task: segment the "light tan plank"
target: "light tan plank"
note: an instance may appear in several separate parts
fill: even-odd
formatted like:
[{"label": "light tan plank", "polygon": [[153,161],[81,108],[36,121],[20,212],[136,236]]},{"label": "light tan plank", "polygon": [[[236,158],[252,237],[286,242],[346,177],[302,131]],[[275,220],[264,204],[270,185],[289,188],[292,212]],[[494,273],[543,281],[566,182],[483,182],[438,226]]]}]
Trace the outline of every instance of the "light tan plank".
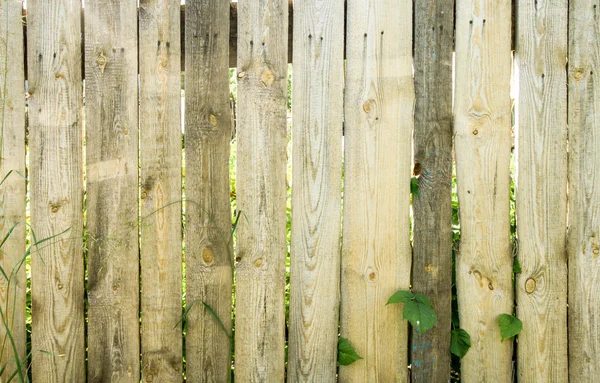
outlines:
[{"label": "light tan plank", "polygon": [[343,59],[344,43],[344,5],[342,0],[316,1],[296,2],[294,36],[295,51],[293,81],[293,152],[292,229],[290,287],[290,322],[288,357],[288,382],[333,382],[336,378],[337,345],[339,318],[341,202],[341,185],[344,63]]},{"label": "light tan plank", "polygon": [[[12,172],[0,187],[0,240],[4,239],[12,228],[12,232],[0,250],[0,264],[9,280],[0,276],[0,303],[3,324],[0,328],[0,340],[3,346],[0,352],[0,366],[7,366],[0,378],[4,382],[18,369],[15,360],[23,360],[26,356],[26,282],[25,265],[21,260],[25,252],[26,186],[25,177],[25,129],[24,54],[22,14],[22,2],[18,0],[0,1],[0,179]],[[8,327],[15,344],[16,354],[9,340],[5,328]],[[25,374],[24,366],[21,371]]]},{"label": "light tan plank", "polygon": [[345,96],[345,160],[341,309],[341,335],[349,340],[363,359],[340,369],[340,381],[407,382],[408,324],[402,317],[401,305],[386,306],[387,299],[397,290],[409,288],[411,263],[409,204],[411,169],[411,142],[413,125],[414,91],[412,72],[412,0],[349,0],[347,11],[347,72]]},{"label": "light tan plank", "polygon": [[510,88],[511,66],[511,5],[509,0],[458,0],[456,10],[456,52],[455,119],[455,146],[461,231],[460,250],[457,255],[456,272],[459,311],[461,327],[471,335],[471,347],[461,364],[461,378],[467,382],[509,382],[511,378],[512,354],[512,342],[501,340],[497,317],[501,314],[513,314],[512,259],[510,244],[509,202],[510,178],[509,165],[511,145],[511,111]]},{"label": "light tan plank", "polygon": [[285,311],[284,307],[286,252],[286,130],[288,5],[287,0],[243,0],[238,3],[238,43],[237,174],[237,207],[243,214],[238,227],[237,247],[236,310],[235,356],[235,381],[270,382],[280,382],[284,380]]},{"label": "light tan plank", "polygon": [[86,3],[85,16],[86,133],[87,155],[87,219],[88,241],[88,382],[139,382],[139,318],[138,199],[138,126],[137,59],[137,4],[135,0],[99,0]]},{"label": "light tan plank", "polygon": [[[85,380],[84,315],[84,273],[82,247],[83,226],[82,203],[82,78],[81,3],[75,0],[60,0],[52,1],[28,0],[28,59],[31,204],[31,224],[38,240],[70,230],[31,256],[32,328],[32,349],[34,353],[32,372],[34,382],[80,382]],[[53,354],[40,353],[36,350],[46,350]]]},{"label": "light tan plank", "polygon": [[600,85],[597,80],[600,73],[600,8],[596,1],[570,0],[569,5],[568,121],[569,157],[568,169],[569,179],[569,229],[567,243],[569,270],[568,282],[569,324],[569,381],[573,383],[597,381],[600,371],[600,294],[600,192],[600,100]]},{"label": "light tan plank", "polygon": [[518,177],[516,205],[518,245],[518,256],[522,269],[516,280],[517,316],[523,320],[523,330],[519,336],[517,365],[519,382],[564,382],[568,380],[567,357],[567,264],[566,247],[567,215],[567,99],[566,70],[568,2],[564,0],[539,1],[535,0],[520,0],[517,4],[517,41],[516,52],[519,74],[518,137]]},{"label": "light tan plank", "polygon": [[142,381],[169,382],[182,381],[182,325],[175,326],[181,319],[182,282],[181,175],[181,113],[180,28],[179,5],[176,1],[160,0],[140,1],[139,16],[140,132],[141,177],[142,183],[141,200],[141,282],[142,286],[141,305],[141,317]]}]

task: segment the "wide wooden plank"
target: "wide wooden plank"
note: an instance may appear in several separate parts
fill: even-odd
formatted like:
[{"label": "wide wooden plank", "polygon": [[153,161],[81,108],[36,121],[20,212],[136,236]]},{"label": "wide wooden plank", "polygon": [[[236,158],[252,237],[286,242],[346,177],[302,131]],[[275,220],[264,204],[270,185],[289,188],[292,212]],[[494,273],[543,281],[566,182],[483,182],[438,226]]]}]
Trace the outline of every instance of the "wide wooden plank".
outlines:
[{"label": "wide wooden plank", "polygon": [[141,206],[141,282],[142,286],[141,303],[141,331],[142,381],[174,382],[182,380],[182,325],[174,325],[181,320],[182,280],[182,242],[181,167],[182,163],[181,140],[181,103],[180,32],[179,3],[167,0],[140,1],[139,19],[140,122]]},{"label": "wide wooden plank", "polygon": [[[229,186],[229,162],[232,119],[229,101],[228,48],[229,34],[229,5],[227,1],[202,0],[191,0],[186,2],[186,38],[185,42],[186,58],[185,89],[186,217],[186,295],[187,305],[196,305],[189,313],[186,337],[186,357],[187,379],[194,382],[227,382],[231,375],[231,343],[229,337],[231,330],[233,259],[232,245],[230,241],[231,217]],[[227,330],[223,330],[202,303],[207,304],[216,314]]]},{"label": "wide wooden plank", "polygon": [[452,176],[452,65],[454,30],[454,0],[429,0],[415,2],[415,42],[414,46],[415,90],[416,96],[414,138],[414,174],[419,178],[419,194],[413,197],[414,216],[412,286],[414,291],[429,296],[438,317],[438,324],[425,334],[412,330],[411,365],[411,376],[413,382],[446,382],[450,376],[450,332],[452,312],[451,302],[452,286],[452,235],[451,230],[452,208],[451,194]]},{"label": "wide wooden plank", "polygon": [[85,15],[86,130],[87,158],[88,294],[88,382],[118,381],[123,382],[139,382],[139,318],[138,201],[138,123],[137,60],[137,1],[104,0],[86,2]]},{"label": "wide wooden plank", "polygon": [[570,0],[569,6],[568,118],[569,161],[568,165],[569,183],[569,228],[567,244],[569,271],[568,281],[569,365],[569,381],[575,383],[596,381],[600,373],[600,328],[598,319],[600,315],[600,234],[600,136],[600,85],[597,78],[600,73],[600,25],[598,21],[600,10],[595,2],[580,0]]},{"label": "wide wooden plank", "polygon": [[411,257],[409,207],[411,168],[411,144],[413,124],[414,90],[412,71],[412,0],[349,0],[347,6],[347,68],[345,96],[345,161],[341,309],[341,335],[349,340],[363,359],[345,367],[340,367],[339,375],[341,381],[408,381],[408,323],[402,319],[402,305],[386,305],[387,301],[396,290],[407,290],[410,285]]},{"label": "wide wooden plank", "polygon": [[[0,366],[6,366],[0,380],[5,381],[17,370],[16,360],[23,360],[26,356],[26,329],[25,325],[26,305],[26,283],[25,264],[21,263],[26,244],[25,229],[26,209],[25,154],[24,48],[22,18],[22,2],[18,0],[0,1],[0,180],[10,173],[9,177],[0,186],[0,241],[12,230],[7,240],[0,249],[0,264],[9,279],[0,277],[0,305],[3,323],[0,329],[0,339],[2,343],[0,350]],[[16,353],[8,340],[7,327],[13,339]],[[25,375],[25,365],[20,372]]]},{"label": "wide wooden plank", "polygon": [[456,77],[454,110],[455,118],[455,145],[458,193],[460,206],[461,240],[456,262],[456,277],[461,327],[471,335],[471,347],[461,364],[461,378],[468,382],[510,382],[511,375],[513,342],[501,340],[497,317],[502,314],[513,314],[512,259],[510,239],[509,204],[510,176],[509,167],[511,144],[511,111],[510,88],[511,66],[511,0],[458,0],[456,10]]},{"label": "wide wooden plank", "polygon": [[343,54],[344,0],[310,1],[296,2],[295,34],[295,49],[293,83],[293,170],[290,293],[290,322],[288,357],[288,382],[308,382],[313,381],[332,382],[336,380],[337,347],[339,316],[341,204],[343,97],[344,67]]},{"label": "wide wooden plank", "polygon": [[[38,240],[70,230],[39,249],[31,258],[32,327],[31,346],[35,356],[32,365],[33,380],[37,382],[81,382],[85,380],[84,311],[84,269],[82,247],[83,228],[82,135],[82,78],[81,3],[76,0],[58,0],[54,1],[28,0],[28,24],[29,131],[31,203],[31,226]],[[52,353],[42,353],[37,350],[45,350]]]},{"label": "wide wooden plank", "polygon": [[237,243],[235,362],[235,381],[270,382],[281,382],[284,378],[285,315],[284,307],[286,254],[286,153],[287,129],[286,125],[287,91],[287,48],[288,0],[241,0],[238,4],[238,61],[237,152],[237,207],[243,216],[239,221]]},{"label": "wide wooden plank", "polygon": [[518,139],[518,180],[516,196],[516,205],[518,244],[518,259],[523,271],[516,277],[517,316],[523,320],[523,331],[519,336],[517,365],[519,382],[568,382],[567,349],[567,268],[566,243],[567,221],[567,98],[566,71],[568,2],[564,0],[541,1],[533,0],[520,0],[517,4],[517,29],[516,54],[519,72]]}]

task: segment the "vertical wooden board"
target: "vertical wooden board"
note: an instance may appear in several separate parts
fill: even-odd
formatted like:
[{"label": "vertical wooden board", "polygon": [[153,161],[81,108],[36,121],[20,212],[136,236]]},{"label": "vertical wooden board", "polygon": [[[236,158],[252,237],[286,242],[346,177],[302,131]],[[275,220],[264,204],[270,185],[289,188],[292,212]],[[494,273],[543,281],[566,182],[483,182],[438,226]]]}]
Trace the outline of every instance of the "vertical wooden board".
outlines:
[{"label": "vertical wooden board", "polygon": [[412,70],[412,0],[349,0],[347,6],[347,67],[345,97],[345,160],[341,311],[341,336],[349,339],[359,355],[365,358],[347,366],[341,366],[339,373],[340,381],[348,382],[357,381],[407,381],[408,325],[402,318],[402,305],[385,305],[396,290],[407,290],[410,285],[411,259],[409,207],[411,168],[411,146],[414,104],[414,88]]},{"label": "vertical wooden board", "polygon": [[502,314],[513,314],[512,259],[510,241],[509,202],[510,178],[509,166],[511,145],[511,111],[510,88],[511,66],[511,6],[509,0],[458,0],[456,10],[455,145],[458,193],[460,205],[461,241],[456,263],[456,277],[461,327],[471,335],[471,347],[461,364],[461,378],[468,382],[509,382],[511,378],[512,356],[512,341],[501,341],[497,317]]},{"label": "vertical wooden board", "polygon": [[564,0],[539,1],[535,0],[520,0],[517,4],[517,37],[516,54],[519,72],[518,134],[518,178],[516,198],[517,231],[518,237],[518,257],[522,270],[516,277],[517,316],[523,321],[523,329],[519,337],[517,362],[519,381],[528,382],[562,382],[568,380],[567,351],[567,269],[566,244],[567,220],[567,99],[566,70],[568,2]]},{"label": "vertical wooden board", "polygon": [[285,311],[286,221],[286,155],[287,133],[286,119],[287,97],[288,0],[243,0],[238,3],[238,70],[237,163],[237,206],[242,215],[238,228],[237,245],[236,308],[235,355],[235,376],[237,381],[270,382],[284,381]]},{"label": "vertical wooden board", "polygon": [[[233,252],[230,240],[231,216],[229,185],[229,160],[232,125],[229,98],[228,52],[229,30],[229,1],[188,0],[186,4],[185,21],[185,42],[186,58],[185,89],[186,217],[186,298],[188,306],[194,304],[188,315],[186,339],[186,377],[191,382],[227,382],[231,375],[231,343],[229,337],[231,330]],[[202,303],[211,308],[226,328],[226,334]]]},{"label": "vertical wooden board", "polygon": [[[0,4],[0,180],[10,173],[9,177],[0,185],[0,241],[10,235],[0,250],[0,264],[9,280],[2,278],[0,285],[0,304],[2,311],[3,323],[0,329],[0,339],[4,342],[1,351],[0,366],[6,366],[5,374],[0,375],[0,380],[6,381],[18,367],[14,360],[26,358],[26,283],[25,264],[20,263],[25,251],[26,242],[25,235],[26,205],[25,158],[25,112],[24,77],[24,50],[22,18],[22,2],[18,0],[2,0]],[[8,341],[4,323],[9,329],[15,344],[16,353]]]},{"label": "vertical wooden board", "polygon": [[137,4],[135,0],[99,0],[86,3],[85,14],[86,133],[87,155],[87,219],[88,241],[88,382],[120,381],[139,382],[139,318],[138,191],[138,117],[137,64]]},{"label": "vertical wooden board", "polygon": [[569,324],[569,381],[574,383],[596,381],[600,372],[600,328],[598,319],[600,315],[600,236],[600,145],[600,84],[597,79],[600,72],[600,10],[596,2],[580,0],[570,0],[569,5],[568,123],[569,155],[568,171],[569,177],[569,229],[567,243],[569,270],[568,282]]},{"label": "vertical wooden board", "polygon": [[181,181],[182,177],[181,138],[181,82],[180,5],[177,1],[161,0],[140,1],[139,16],[140,115],[141,197],[141,283],[142,287],[141,302],[141,329],[142,381],[156,381],[161,382],[182,381],[182,326],[177,324],[181,318],[182,288],[182,238]]},{"label": "vertical wooden board", "polygon": [[428,0],[415,2],[414,56],[416,106],[415,111],[414,144],[414,173],[419,179],[419,193],[413,197],[414,216],[412,286],[414,291],[429,296],[438,318],[436,326],[424,334],[412,329],[411,360],[411,377],[413,382],[437,382],[448,381],[450,374],[450,335],[452,311],[451,299],[452,291],[452,202],[451,198],[452,174],[452,68],[454,28],[454,0]]},{"label": "vertical wooden board", "polygon": [[[82,247],[83,224],[82,205],[83,190],[82,171],[82,136],[81,3],[76,0],[62,0],[52,1],[28,0],[28,55],[31,212],[31,227],[38,240],[69,230],[31,254],[32,344],[33,355],[32,372],[34,382],[80,382],[85,380],[84,317],[84,273]],[[42,353],[36,350],[46,350],[53,354]]]},{"label": "vertical wooden board", "polygon": [[289,382],[321,381],[332,382],[336,380],[337,345],[339,318],[341,202],[341,186],[344,60],[344,4],[342,0],[317,1],[313,0],[295,3],[294,41],[295,49],[293,83],[293,152],[292,229],[290,287],[290,327],[287,377]]}]

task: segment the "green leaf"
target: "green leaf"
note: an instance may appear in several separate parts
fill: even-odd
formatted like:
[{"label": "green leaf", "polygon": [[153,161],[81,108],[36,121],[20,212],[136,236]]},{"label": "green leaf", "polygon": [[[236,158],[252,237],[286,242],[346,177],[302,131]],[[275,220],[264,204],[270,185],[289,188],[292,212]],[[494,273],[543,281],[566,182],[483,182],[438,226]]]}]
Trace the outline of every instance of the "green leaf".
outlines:
[{"label": "green leaf", "polygon": [[451,342],[450,349],[451,353],[457,356],[462,359],[467,353],[471,345],[470,340],[470,336],[465,330],[461,329],[455,329],[457,330],[452,330],[451,335]]},{"label": "green leaf", "polygon": [[415,295],[411,292],[406,290],[400,290],[393,294],[389,299],[386,305],[400,303],[405,303],[409,301],[410,300],[415,299]]},{"label": "green leaf", "polygon": [[415,299],[405,303],[403,314],[403,318],[408,320],[417,331],[422,334],[433,328],[437,321],[437,316],[430,304],[426,304]]},{"label": "green leaf", "polygon": [[505,314],[501,314],[497,319],[500,329],[502,340],[508,339],[512,338],[517,335],[522,331],[522,322],[517,318],[511,315]]},{"label": "green leaf", "polygon": [[429,298],[430,297],[424,296],[426,295],[416,293],[415,295],[414,295],[417,302],[427,305],[431,307],[431,302]]},{"label": "green leaf", "polygon": [[419,194],[419,181],[417,177],[412,177],[411,179],[410,190],[412,195],[413,193],[413,196],[418,196]]},{"label": "green leaf", "polygon": [[351,344],[348,339],[340,337],[338,340],[338,363],[341,365],[346,366],[351,364],[358,360],[363,359],[362,357],[358,355]]},{"label": "green leaf", "polygon": [[226,329],[224,325],[212,308],[207,304],[204,302],[202,302],[204,306],[209,313],[218,324],[224,332],[230,339],[231,337]]}]

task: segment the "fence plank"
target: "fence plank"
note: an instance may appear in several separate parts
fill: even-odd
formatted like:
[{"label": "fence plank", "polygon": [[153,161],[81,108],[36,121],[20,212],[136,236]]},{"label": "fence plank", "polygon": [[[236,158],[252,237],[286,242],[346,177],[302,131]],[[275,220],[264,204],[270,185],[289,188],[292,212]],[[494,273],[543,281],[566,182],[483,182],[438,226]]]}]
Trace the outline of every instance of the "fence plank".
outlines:
[{"label": "fence plank", "polygon": [[[232,282],[233,254],[229,238],[231,223],[229,184],[229,160],[232,125],[229,101],[228,52],[229,28],[229,2],[206,0],[186,1],[186,37],[185,112],[186,196],[186,297],[188,306],[194,302],[195,307],[189,313],[186,340],[187,379],[196,382],[214,381],[223,382],[230,380],[231,347],[228,336],[231,332]],[[229,334],[224,332],[203,306],[203,302],[209,305],[223,323]]]},{"label": "fence plank", "polygon": [[295,55],[294,59],[293,112],[293,167],[291,269],[290,274],[290,334],[288,357],[288,382],[320,381],[331,382],[336,380],[337,345],[339,317],[341,202],[341,187],[344,60],[344,1],[334,0],[322,2],[314,1],[296,2],[294,32]]},{"label": "fence plank", "polygon": [[[32,349],[34,353],[32,367],[33,380],[41,382],[85,381],[84,314],[84,270],[82,251],[83,222],[82,209],[82,138],[81,3],[75,0],[62,0],[52,1],[28,0],[28,52],[30,155],[31,204],[31,225],[38,240],[70,230],[32,254],[31,260],[32,316]],[[53,354],[42,353],[36,350],[46,350]]]},{"label": "fence plank", "polygon": [[456,263],[456,274],[461,327],[471,335],[471,348],[462,362],[461,374],[464,381],[484,381],[509,382],[511,378],[512,342],[501,340],[497,317],[501,314],[513,314],[512,259],[510,244],[509,202],[510,178],[509,167],[511,143],[511,111],[510,88],[511,66],[511,5],[509,0],[458,0],[456,11],[456,75],[455,102],[455,144],[458,192],[460,207],[461,241]]},{"label": "fence plank", "polygon": [[86,131],[87,157],[87,190],[88,270],[88,380],[92,382],[119,381],[139,382],[139,333],[138,188],[138,116],[137,77],[137,29],[137,5],[135,0],[106,0],[87,2],[85,10]]},{"label": "fence plank", "polygon": [[[22,2],[18,0],[0,1],[0,180],[12,172],[0,187],[0,240],[4,239],[12,228],[12,232],[1,248],[0,263],[9,280],[2,279],[0,283],[0,302],[3,318],[3,324],[0,329],[0,337],[3,345],[0,349],[0,366],[6,365],[6,370],[0,376],[0,380],[5,381],[16,371],[17,365],[13,360],[23,360],[26,355],[26,282],[25,265],[20,263],[25,251],[26,189],[25,174],[25,108],[24,85],[24,50],[22,16]],[[6,326],[15,342],[16,355],[7,338]]]},{"label": "fence plank", "polygon": [[340,381],[407,381],[408,327],[399,304],[386,306],[386,302],[395,291],[408,289],[410,284],[411,250],[409,236],[409,189],[411,173],[411,140],[413,124],[414,92],[412,69],[412,0],[351,0],[347,6],[347,74],[345,96],[345,150],[344,215],[342,269],[341,335],[349,340],[363,359],[347,367],[340,367]]},{"label": "fence plank", "polygon": [[569,261],[568,292],[569,313],[568,317],[569,329],[569,382],[593,382],[600,373],[600,328],[597,323],[600,316],[600,256],[600,151],[600,114],[599,110],[600,90],[597,77],[600,72],[600,25],[597,20],[600,11],[594,1],[572,0],[569,4],[569,55],[568,88],[569,94],[568,117],[569,161],[568,165],[569,183],[569,229],[567,247]]},{"label": "fence plank", "polygon": [[182,159],[181,138],[181,63],[179,3],[167,0],[140,1],[139,16],[140,113],[141,199],[141,279],[142,288],[141,303],[141,325],[142,381],[177,381],[182,379],[182,326],[177,324],[181,318],[182,283],[181,172]]},{"label": "fence plank", "polygon": [[566,232],[567,228],[567,100],[566,71],[568,2],[564,0],[542,2],[535,0],[520,0],[517,4],[517,42],[516,49],[519,72],[518,141],[518,180],[516,197],[517,228],[519,243],[517,256],[523,271],[516,277],[517,315],[523,322],[523,332],[519,335],[518,358],[518,371],[519,381],[530,382],[538,381],[555,382],[568,380],[567,357],[567,282]]},{"label": "fence plank", "polygon": [[286,253],[286,146],[287,68],[288,0],[243,0],[238,3],[238,101],[237,132],[238,136],[237,173],[238,208],[242,213],[237,240],[238,256],[236,288],[235,376],[238,381],[284,381],[285,312],[284,308]]},{"label": "fence plank", "polygon": [[435,382],[448,381],[450,374],[450,334],[452,311],[451,303],[452,285],[452,234],[451,230],[452,210],[451,189],[452,175],[452,64],[454,29],[454,0],[415,1],[415,33],[414,56],[416,105],[415,114],[414,145],[415,175],[419,177],[419,193],[413,197],[414,220],[412,284],[414,291],[429,296],[439,319],[437,325],[427,333],[421,335],[413,328],[411,354],[411,376],[413,382]]}]

